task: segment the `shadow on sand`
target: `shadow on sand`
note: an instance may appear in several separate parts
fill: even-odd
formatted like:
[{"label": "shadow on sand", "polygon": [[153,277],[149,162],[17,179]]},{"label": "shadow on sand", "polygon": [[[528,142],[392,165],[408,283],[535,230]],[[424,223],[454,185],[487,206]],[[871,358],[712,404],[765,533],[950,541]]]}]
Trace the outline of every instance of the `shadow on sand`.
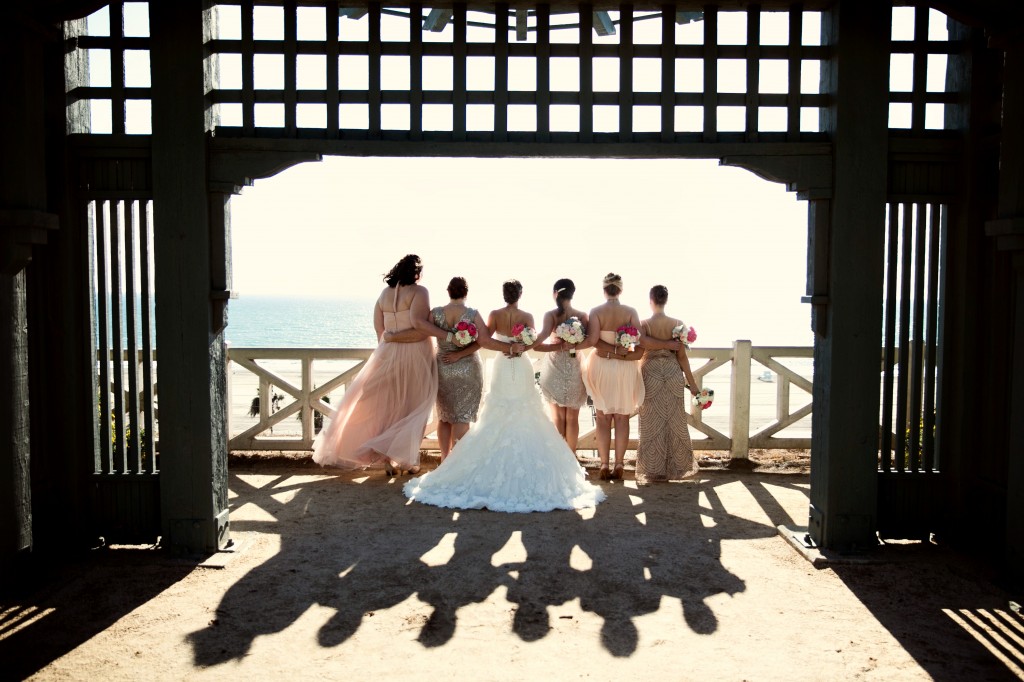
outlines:
[{"label": "shadow on sand", "polygon": [[[583,610],[600,616],[603,622],[600,635],[603,646],[615,656],[630,656],[638,647],[637,617],[659,610],[662,597],[676,597],[682,604],[681,620],[697,633],[712,634],[719,624],[706,600],[715,594],[735,594],[745,590],[744,582],[724,568],[720,559],[721,540],[765,538],[776,534],[775,525],[728,518],[715,489],[715,479],[643,488],[618,483],[604,485],[609,498],[594,510],[505,515],[477,509],[456,511],[410,503],[378,474],[307,479],[290,485],[285,479],[254,488],[236,475],[232,479],[236,508],[252,503],[277,518],[277,522],[234,520],[234,532],[255,531],[280,533],[281,551],[236,582],[221,599],[215,624],[190,634],[196,665],[209,666],[245,656],[257,636],[283,631],[315,603],[336,611],[317,633],[321,646],[335,647],[354,635],[366,618],[415,596],[430,607],[430,614],[416,624],[418,641],[425,647],[441,646],[456,636],[459,610],[505,588],[512,613],[510,628],[524,641],[537,641],[550,633],[552,608],[577,599]],[[285,505],[270,495],[292,496]],[[777,508],[765,512],[774,523]]]}]

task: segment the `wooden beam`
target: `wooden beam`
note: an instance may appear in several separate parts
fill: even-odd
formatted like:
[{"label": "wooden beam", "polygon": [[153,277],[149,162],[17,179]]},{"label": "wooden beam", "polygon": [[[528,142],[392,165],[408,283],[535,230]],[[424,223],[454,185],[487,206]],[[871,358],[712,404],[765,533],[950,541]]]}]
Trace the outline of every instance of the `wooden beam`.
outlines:
[{"label": "wooden beam", "polygon": [[207,176],[207,132],[205,123],[204,36],[207,18],[202,0],[151,3],[153,98],[152,175],[153,181],[155,270],[157,297],[156,319],[160,359],[160,493],[164,544],[173,551],[188,553],[214,552],[229,543],[227,487],[226,374],[224,336],[211,327],[211,254]]},{"label": "wooden beam", "polygon": [[833,99],[825,124],[835,143],[833,199],[829,202],[827,330],[815,336],[815,368],[812,440],[810,535],[818,545],[832,549],[870,548],[876,543],[878,474],[877,461],[879,430],[879,351],[881,339],[888,124],[888,52],[877,47],[888,42],[891,16],[862,3],[842,2],[825,14],[823,32],[829,45],[843,45],[824,66],[826,89]]}]

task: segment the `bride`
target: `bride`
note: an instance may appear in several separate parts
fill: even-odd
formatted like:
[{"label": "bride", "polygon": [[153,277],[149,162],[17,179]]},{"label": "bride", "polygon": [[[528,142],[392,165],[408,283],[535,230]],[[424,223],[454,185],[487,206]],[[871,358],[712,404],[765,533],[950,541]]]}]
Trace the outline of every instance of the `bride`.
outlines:
[{"label": "bride", "polygon": [[516,342],[511,330],[518,325],[533,328],[533,317],[517,308],[523,287],[517,280],[509,280],[503,284],[503,295],[507,305],[490,313],[486,326],[495,331],[496,340],[513,343],[512,356],[498,356],[492,363],[490,385],[478,420],[437,469],[407,482],[404,488],[405,495],[415,501],[442,507],[513,512],[549,511],[555,509],[575,509],[595,506],[605,498],[603,490],[585,480],[584,471],[545,413],[530,360],[519,352],[527,346]]}]

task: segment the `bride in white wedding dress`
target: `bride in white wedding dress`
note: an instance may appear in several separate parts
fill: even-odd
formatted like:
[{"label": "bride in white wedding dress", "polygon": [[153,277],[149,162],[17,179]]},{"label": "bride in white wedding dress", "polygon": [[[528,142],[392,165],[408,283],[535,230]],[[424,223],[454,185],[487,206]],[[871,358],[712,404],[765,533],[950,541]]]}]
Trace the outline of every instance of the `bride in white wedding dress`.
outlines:
[{"label": "bride in white wedding dress", "polygon": [[[437,469],[407,482],[404,488],[405,495],[415,501],[440,507],[515,512],[545,511],[593,507],[606,497],[600,488],[586,481],[584,471],[546,414],[541,396],[535,384],[532,363],[527,356],[509,357],[499,355],[492,363],[490,382],[478,420]],[[532,317],[518,310],[517,304],[522,288],[518,281],[512,280],[502,285],[507,307],[492,312],[486,325],[495,331],[495,340],[514,342],[510,333],[516,324],[533,327]]]}]

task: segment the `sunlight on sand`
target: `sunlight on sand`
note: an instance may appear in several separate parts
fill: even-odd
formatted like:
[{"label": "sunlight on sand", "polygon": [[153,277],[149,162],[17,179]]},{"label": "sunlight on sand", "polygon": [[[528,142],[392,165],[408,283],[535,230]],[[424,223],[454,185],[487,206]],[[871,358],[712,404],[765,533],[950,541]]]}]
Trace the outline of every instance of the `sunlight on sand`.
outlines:
[{"label": "sunlight on sand", "polygon": [[46,608],[40,611],[37,606],[30,606],[16,613],[21,607],[13,607],[5,611],[0,617],[0,641],[37,622],[55,611],[52,607]]},{"label": "sunlight on sand", "polygon": [[640,524],[645,525],[646,525],[647,521],[645,512],[641,512],[637,514],[636,513],[635,517]]},{"label": "sunlight on sand", "polygon": [[699,507],[703,510],[707,510],[708,513],[700,513],[700,519],[703,527],[708,528],[715,527],[717,524],[712,515],[712,511],[710,502],[706,492],[700,491],[698,494]]},{"label": "sunlight on sand", "polygon": [[286,504],[292,501],[292,500],[298,493],[300,489],[297,486],[296,488],[271,495],[271,498],[282,504]]},{"label": "sunlight on sand", "polygon": [[522,542],[522,531],[517,530],[512,532],[508,540],[503,547],[493,554],[490,562],[493,567],[498,567],[504,564],[513,564],[526,562],[527,558],[527,552],[525,547]]},{"label": "sunlight on sand", "polygon": [[629,495],[628,497],[632,505],[635,506],[639,505],[643,503],[643,499],[637,496]]},{"label": "sunlight on sand", "polygon": [[593,562],[590,556],[578,545],[574,545],[570,553],[569,562],[570,568],[579,571],[590,571],[593,565]]},{"label": "sunlight on sand", "polygon": [[435,546],[420,557],[421,561],[428,566],[433,567],[442,566],[447,564],[451,560],[455,553],[455,540],[457,536],[457,532],[447,532]]},{"label": "sunlight on sand", "polygon": [[584,520],[590,520],[594,518],[596,511],[596,507],[588,507],[590,508],[575,509],[576,513]]},{"label": "sunlight on sand", "polygon": [[345,578],[357,565],[353,563],[338,574],[338,578]]},{"label": "sunlight on sand", "polygon": [[278,519],[268,511],[257,504],[250,502],[246,502],[236,509],[231,509],[231,518],[233,522],[242,521],[249,521],[270,522],[277,523]]},{"label": "sunlight on sand", "polygon": [[985,609],[972,610],[968,609],[945,609],[941,611],[960,626],[991,654],[1005,664],[1012,674],[1024,680],[1024,639],[1021,635],[1024,631],[1019,618],[1010,613],[1000,610],[989,611]]}]

